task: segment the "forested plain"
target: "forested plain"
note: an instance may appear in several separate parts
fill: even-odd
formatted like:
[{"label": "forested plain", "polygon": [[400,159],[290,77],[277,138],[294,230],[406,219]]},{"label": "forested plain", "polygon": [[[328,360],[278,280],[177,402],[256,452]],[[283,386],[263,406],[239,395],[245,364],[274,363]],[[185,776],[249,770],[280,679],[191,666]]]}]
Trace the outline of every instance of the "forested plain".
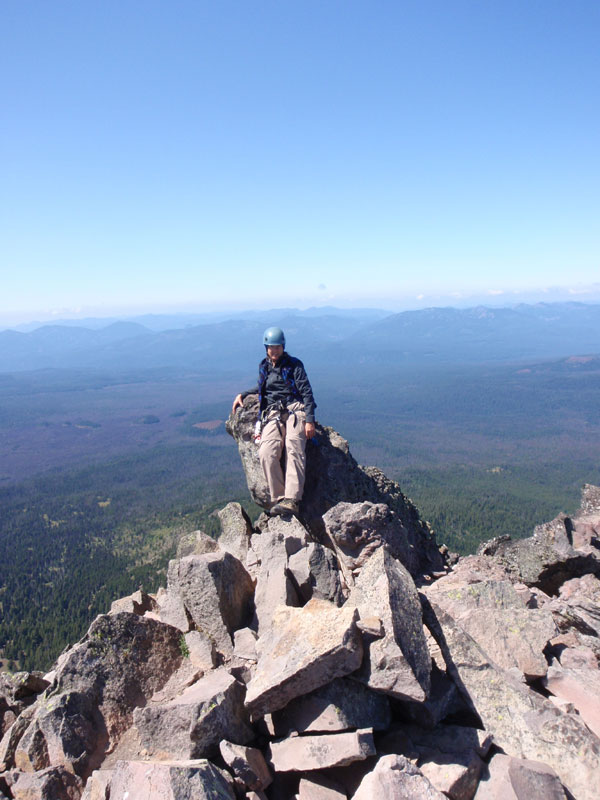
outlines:
[{"label": "forested plain", "polygon": [[[231,500],[238,500],[253,514],[237,450],[223,427],[234,394],[251,383],[254,371],[217,374],[187,369],[156,369],[126,374],[85,370],[44,370],[0,375],[0,441],[3,457],[0,466],[0,646],[8,668],[47,668],[66,645],[80,639],[95,614],[108,611],[111,601],[140,587],[152,592],[166,582],[166,566],[182,532],[200,528],[213,535],[219,530],[213,512]],[[599,483],[600,424],[599,420],[600,358],[593,357],[536,363],[431,367],[364,364],[352,374],[332,364],[307,366],[317,397],[319,422],[336,428],[347,440],[358,462],[377,465],[399,484],[437,531],[438,541],[461,553],[472,552],[481,541],[506,532],[516,538],[530,535],[535,525],[577,508],[582,483]]]}]

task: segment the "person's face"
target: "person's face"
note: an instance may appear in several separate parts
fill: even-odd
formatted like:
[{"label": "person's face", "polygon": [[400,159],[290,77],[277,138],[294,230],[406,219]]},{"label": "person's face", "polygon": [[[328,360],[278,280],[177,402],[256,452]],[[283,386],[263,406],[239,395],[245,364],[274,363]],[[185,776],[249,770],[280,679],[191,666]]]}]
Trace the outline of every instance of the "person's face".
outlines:
[{"label": "person's face", "polygon": [[284,349],[282,345],[269,345],[267,348],[267,353],[268,357],[274,366],[281,357],[283,353]]}]

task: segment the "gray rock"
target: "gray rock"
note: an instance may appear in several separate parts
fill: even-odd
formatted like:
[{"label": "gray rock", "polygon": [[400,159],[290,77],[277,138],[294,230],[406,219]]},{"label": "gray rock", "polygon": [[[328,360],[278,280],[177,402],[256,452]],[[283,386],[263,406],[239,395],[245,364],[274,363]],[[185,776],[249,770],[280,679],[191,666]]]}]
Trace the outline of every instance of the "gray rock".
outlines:
[{"label": "gray rock", "polygon": [[532,537],[516,541],[511,540],[498,542],[491,557],[508,569],[514,579],[522,582],[529,586],[539,587],[549,595],[556,594],[563,583],[571,578],[579,577],[587,573],[600,574],[600,553],[596,548],[587,546],[577,550],[573,545],[573,520],[562,513],[552,521],[536,527]]},{"label": "gray rock", "polygon": [[192,664],[199,669],[205,672],[209,671],[217,665],[217,655],[214,641],[207,633],[194,630],[186,633],[184,637],[189,659]]},{"label": "gray rock", "polygon": [[478,786],[480,778],[486,765],[474,751],[465,751],[461,753],[449,754],[434,750],[428,750],[421,753],[417,765],[423,774],[435,788],[452,800],[472,800]]},{"label": "gray rock", "polygon": [[372,771],[364,777],[351,800],[373,800],[377,798],[385,798],[391,800],[446,800],[446,796],[437,790],[421,772],[418,768],[401,755],[388,755],[380,758]]},{"label": "gray rock", "polygon": [[249,628],[244,628],[234,632],[234,655],[239,658],[249,661],[256,662],[258,658],[256,647],[257,635],[254,631]]},{"label": "gray rock", "polygon": [[357,669],[362,660],[363,651],[361,638],[356,626],[357,610],[349,606],[338,608],[329,602],[315,598],[302,608],[277,607],[270,628],[258,641],[259,658],[254,679],[249,682],[246,703],[252,715],[262,715],[282,708],[291,700],[325,685],[335,678],[346,675]]},{"label": "gray rock", "polygon": [[361,569],[376,550],[386,544],[390,553],[415,575],[418,570],[417,558],[410,547],[408,533],[402,523],[385,504],[368,502],[356,503],[340,502],[323,515],[325,529],[334,548],[347,585],[352,587]]},{"label": "gray rock", "polygon": [[279,742],[271,743],[269,750],[269,761],[276,772],[296,771],[300,772],[338,766],[344,766],[353,762],[363,760],[376,752],[371,728],[354,732],[347,732],[324,735],[312,735],[291,737]]},{"label": "gray rock", "polygon": [[112,749],[132,723],[133,709],[146,703],[168,680],[181,664],[180,633],[177,629],[151,619],[133,614],[123,612],[96,618],[85,637],[66,654],[56,672],[55,684],[35,706],[35,711],[15,751],[15,763],[26,771],[36,771],[51,766],[63,765],[81,775],[98,764],[107,750]]},{"label": "gray rock", "polygon": [[544,762],[554,769],[563,783],[578,800],[593,800],[595,796],[595,776],[600,765],[600,740],[590,731],[579,717],[564,713],[506,672],[493,665],[478,645],[440,608],[433,605],[426,608],[426,622],[442,648],[449,672],[487,730],[493,734],[495,743],[510,756]]},{"label": "gray rock", "polygon": [[211,756],[217,751],[219,741],[224,738],[240,744],[249,743],[253,734],[248,726],[244,703],[244,687],[229,674],[225,668],[219,668],[198,681],[170,702],[155,705],[150,704],[135,711],[134,720],[142,745],[150,755],[161,760],[178,759],[186,760]]},{"label": "gray rock", "polygon": [[211,552],[216,552],[219,548],[217,541],[202,531],[197,530],[192,532],[183,534],[178,543],[176,554],[176,559],[180,559],[190,555],[200,555]]},{"label": "gray rock", "polygon": [[314,691],[291,701],[281,710],[273,713],[272,718],[276,737],[286,736],[291,730],[303,733],[328,733],[360,728],[371,728],[379,731],[387,729],[391,718],[389,702],[386,696],[371,691],[361,684],[346,678],[339,678]]},{"label": "gray rock", "polygon": [[546,764],[534,761],[515,758],[499,753],[493,757],[479,786],[474,800],[539,800],[568,800],[557,774]]},{"label": "gray rock", "polygon": [[190,556],[170,563],[168,575],[169,584],[168,592],[181,598],[186,611],[195,628],[211,636],[218,651],[229,656],[233,651],[232,638],[233,631],[244,626],[250,612],[254,588],[253,582],[241,562],[227,552],[219,552]]},{"label": "gray rock", "polygon": [[220,746],[221,755],[236,777],[240,779],[247,788],[258,791],[265,790],[272,782],[272,776],[261,751],[255,748],[247,747],[226,741],[221,741]]},{"label": "gray rock", "polygon": [[174,761],[167,761],[161,762],[133,761],[118,762],[110,782],[110,800],[236,800],[231,779],[225,772],[206,760]]},{"label": "gray rock", "polygon": [[[398,484],[391,481],[376,468],[359,466],[351,455],[346,441],[335,430],[317,425],[318,446],[307,443],[307,466],[304,496],[300,507],[301,515],[314,537],[326,543],[322,516],[339,502],[360,502],[385,503],[394,513],[398,521],[407,531],[408,544],[414,555],[414,574],[429,573],[444,568],[444,560],[438,548],[431,528],[421,520],[415,507],[402,493]],[[228,418],[226,429],[237,442],[249,490],[255,502],[266,508],[270,499],[258,457],[257,449],[253,442],[253,433],[258,410],[257,397],[250,396],[244,400],[244,407]]]},{"label": "gray rock", "polygon": [[143,615],[147,612],[154,612],[158,610],[157,604],[154,598],[141,590],[138,591],[126,597],[118,599],[111,604],[110,614],[125,612],[134,613],[139,615]]},{"label": "gray rock", "polygon": [[256,589],[254,594],[255,612],[255,623],[260,635],[269,628],[275,608],[281,605],[297,607],[302,604],[288,569],[288,558],[307,544],[307,533],[298,520],[294,518],[287,520],[278,517],[269,520],[268,525],[261,535],[253,537],[253,548],[257,554],[259,565],[257,570]]},{"label": "gray rock", "polygon": [[217,513],[221,528],[221,533],[218,539],[218,546],[225,551],[229,552],[244,564],[246,563],[252,532],[252,526],[248,516],[240,504],[236,502],[231,502]]},{"label": "gray rock", "polygon": [[347,603],[356,606],[361,617],[377,616],[383,621],[384,637],[369,642],[366,646],[363,664],[353,677],[364,682],[371,688],[401,699],[423,701],[430,690],[431,661],[423,629],[421,607],[415,585],[410,575],[400,562],[393,558],[386,546],[377,549],[363,567]]},{"label": "gray rock", "polygon": [[0,773],[14,766],[14,759],[17,746],[28,727],[37,710],[36,706],[29,706],[20,714],[10,727],[8,727],[0,742]]},{"label": "gray rock", "polygon": [[316,773],[313,777],[303,777],[300,779],[297,797],[298,800],[347,800],[347,794],[340,785],[320,774]]},{"label": "gray rock", "polygon": [[347,592],[339,569],[337,557],[333,551],[316,542],[308,542],[306,546],[289,558],[288,563],[289,570],[295,583],[298,594],[305,602],[314,597],[328,600],[341,607],[347,596]]},{"label": "gray rock", "polygon": [[15,770],[6,776],[13,800],[80,800],[83,789],[83,783],[80,778],[61,766],[53,766],[39,771],[26,773]]}]

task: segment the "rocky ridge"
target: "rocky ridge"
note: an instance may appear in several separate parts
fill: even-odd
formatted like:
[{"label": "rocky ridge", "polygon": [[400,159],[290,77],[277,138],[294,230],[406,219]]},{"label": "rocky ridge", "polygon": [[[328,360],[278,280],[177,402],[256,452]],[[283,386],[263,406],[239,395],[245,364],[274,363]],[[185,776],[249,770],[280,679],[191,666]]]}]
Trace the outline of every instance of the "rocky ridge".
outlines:
[{"label": "rocky ridge", "polygon": [[[507,536],[483,544],[475,556],[452,559],[396,485],[377,470],[357,466],[344,440],[332,429],[318,428],[319,445],[309,445],[307,493],[298,519],[261,515],[253,526],[240,505],[231,503],[219,513],[222,532],[217,542],[199,531],[184,539],[168,571],[167,587],[153,596],[139,592],[115,602],[110,612],[95,619],[85,637],[61,656],[50,673],[0,676],[0,797],[15,800],[217,800],[327,800],[387,798],[473,800],[596,799],[600,762],[600,488],[585,486],[580,512],[538,527],[530,539],[512,542]],[[259,504],[266,498],[252,437],[252,405],[227,423],[238,443],[251,494]]]}]

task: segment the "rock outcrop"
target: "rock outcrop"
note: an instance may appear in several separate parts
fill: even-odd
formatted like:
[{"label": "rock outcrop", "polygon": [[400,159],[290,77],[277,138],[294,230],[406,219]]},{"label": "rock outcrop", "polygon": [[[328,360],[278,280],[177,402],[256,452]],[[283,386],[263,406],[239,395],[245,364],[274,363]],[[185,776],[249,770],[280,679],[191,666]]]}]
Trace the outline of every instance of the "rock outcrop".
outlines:
[{"label": "rock outcrop", "polygon": [[[600,549],[600,489],[586,486],[579,514],[538,527],[529,541],[494,540],[449,568],[432,533],[397,486],[376,471],[359,467],[336,432],[319,428],[321,443],[309,456],[310,485],[299,519],[262,516],[253,525],[239,504],[229,504],[219,515],[223,536],[215,543],[199,531],[187,537],[168,570],[168,586],[152,596],[139,593],[115,603],[110,613],[97,618],[81,641],[61,656],[50,674],[3,677],[0,686],[0,795],[13,800],[197,800],[339,800],[384,798],[474,800],[493,798],[596,800],[600,770]],[[260,501],[262,483],[244,415],[229,422],[238,440],[253,497]]]}]

